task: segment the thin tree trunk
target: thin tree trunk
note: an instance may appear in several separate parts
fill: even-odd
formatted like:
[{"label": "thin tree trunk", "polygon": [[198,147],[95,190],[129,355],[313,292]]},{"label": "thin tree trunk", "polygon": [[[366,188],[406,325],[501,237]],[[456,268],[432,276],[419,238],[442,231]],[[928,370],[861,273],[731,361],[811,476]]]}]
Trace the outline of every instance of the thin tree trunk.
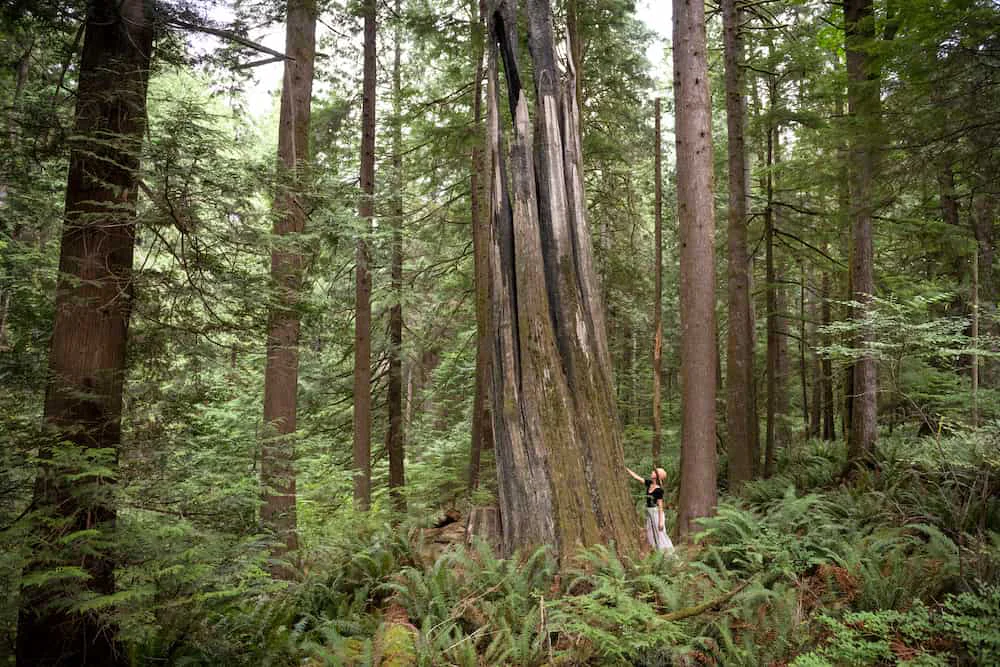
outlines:
[{"label": "thin tree trunk", "polygon": [[971,302],[971,339],[973,351],[971,355],[971,421],[974,428],[979,426],[979,406],[978,402],[979,376],[979,356],[976,350],[979,343],[979,256],[978,243],[973,250],[971,259],[972,269]]},{"label": "thin tree trunk", "polygon": [[634,351],[633,338],[634,334],[628,314],[626,312],[622,318],[621,334],[622,338],[622,368],[621,379],[622,419],[624,424],[632,424],[636,422],[634,413],[636,401],[634,379]]},{"label": "thin tree trunk", "polygon": [[724,37],[729,193],[728,230],[728,290],[727,381],[728,472],[730,489],[734,492],[753,476],[751,407],[754,372],[749,295],[748,271],[750,266],[747,247],[747,161],[744,130],[746,106],[742,65],[743,43],[740,27],[744,13],[735,0],[722,0]]},{"label": "thin tree trunk", "polygon": [[[36,39],[32,37],[31,41],[18,60],[15,69],[15,87],[9,107],[10,111],[7,128],[10,148],[16,146],[18,141],[17,122],[18,104],[26,82],[30,68],[31,57]],[[0,353],[9,349],[8,332],[8,319],[13,291],[0,285]],[[9,194],[9,188],[6,182],[0,181],[0,212],[6,207]],[[10,239],[16,245],[20,240],[19,225],[15,224],[14,228],[10,230]],[[7,223],[6,216],[0,216],[0,231],[4,231]],[[5,272],[9,273],[10,267],[5,267]]]},{"label": "thin tree trunk", "polygon": [[712,187],[713,174],[710,106],[704,9],[703,3],[673,0],[674,87],[676,120],[677,191],[680,243],[681,384],[683,395],[681,466],[678,530],[682,537],[694,531],[697,518],[714,514],[716,502],[716,356],[714,338],[704,334],[715,330],[714,232],[715,226]]},{"label": "thin tree trunk", "polygon": [[[776,460],[778,431],[777,422],[779,415],[778,397],[781,378],[778,321],[778,298],[777,279],[774,256],[774,234],[773,173],[775,148],[774,143],[775,129],[769,125],[767,129],[765,190],[766,194],[765,223],[765,291],[767,331],[767,389],[764,476],[769,477],[773,474]],[[771,117],[773,120],[773,101],[774,89],[772,85],[770,92],[772,97],[771,106]]]},{"label": "thin tree trunk", "polygon": [[396,23],[394,29],[393,76],[393,125],[392,162],[393,175],[391,261],[391,286],[393,301],[389,315],[389,357],[387,387],[387,395],[389,423],[386,438],[386,445],[389,461],[389,490],[394,509],[399,514],[406,512],[406,500],[402,491],[404,487],[405,435],[403,429],[402,400],[402,365],[401,361],[403,316],[402,312],[403,262],[403,227],[404,223],[402,143],[401,86],[401,0],[395,0]]},{"label": "thin tree trunk", "polygon": [[[140,149],[145,129],[146,99],[153,35],[152,25],[143,0],[89,2],[79,77],[66,195],[44,417],[52,436],[39,443],[39,463],[32,502],[39,519],[37,541],[32,541],[23,581],[32,573],[42,580],[22,588],[16,640],[17,665],[114,665],[128,662],[117,640],[114,621],[91,612],[75,612],[72,603],[114,594],[114,555],[109,550],[116,523],[114,487],[121,433],[122,394],[131,301],[137,176]],[[86,576],[74,586],[62,577],[44,575],[60,569],[80,568]]]},{"label": "thin tree trunk", "polygon": [[663,331],[662,320],[662,185],[661,142],[661,99],[656,97],[655,104],[654,179],[654,242],[655,246],[654,257],[654,330],[653,353],[653,402],[652,406],[653,428],[652,458],[655,466],[660,466],[662,435],[661,398],[662,346]]},{"label": "thin tree trunk", "polygon": [[804,267],[800,262],[799,318],[799,370],[802,401],[803,429],[804,437],[808,438],[810,433],[810,413],[808,397],[808,383],[806,357],[806,306],[805,273]]},{"label": "thin tree trunk", "polygon": [[[988,192],[973,193],[970,220],[976,243],[978,269],[977,274],[980,326],[986,321],[987,333],[994,338],[1000,334],[1000,328],[997,324],[997,281],[994,275],[993,266],[996,253],[996,215],[997,199]],[[981,357],[979,361],[978,373],[980,381],[987,386],[997,386],[1000,382],[997,371],[1000,370],[1000,364],[989,357]],[[976,142],[977,146],[985,143],[981,138]],[[989,150],[984,147],[982,151],[984,155]]]},{"label": "thin tree trunk", "polygon": [[[822,436],[824,440],[831,441],[836,440],[835,421],[835,408],[832,360],[825,354],[820,361],[823,399],[823,417]],[[821,323],[825,327],[831,323],[831,307],[830,303],[831,287],[831,277],[829,271],[824,270],[821,280]],[[829,334],[823,333],[822,340],[824,347],[829,347],[832,342]],[[828,247],[824,245],[824,251]]]},{"label": "thin tree trunk", "polygon": [[[499,490],[505,551],[541,544],[553,545],[563,563],[580,547],[612,540],[627,554],[638,550],[639,523],[623,479],[624,453],[613,392],[611,364],[584,203],[574,71],[563,77],[556,66],[551,9],[547,0],[528,0],[526,15],[535,84],[535,121],[530,120],[516,57],[517,43],[515,12],[511,0],[491,0],[488,13],[491,38],[488,85],[488,127],[491,168],[491,275],[493,287],[493,401]],[[512,126],[508,165],[499,112],[498,56],[503,61]]]},{"label": "thin tree trunk", "polygon": [[[262,522],[277,535],[283,546],[274,552],[278,557],[297,550],[295,456],[292,435],[296,428],[298,361],[300,322],[296,307],[302,282],[303,260],[297,237],[304,231],[306,208],[302,199],[309,156],[309,129],[315,43],[316,9],[313,0],[298,0],[288,3],[286,31],[286,51],[292,57],[285,62],[279,123],[279,166],[282,171],[283,187],[274,200],[276,247],[271,254],[271,275],[276,294],[276,302],[270,314],[264,386],[264,422],[269,428],[262,451],[261,476],[263,488]],[[274,567],[275,576],[291,575],[285,567]]]},{"label": "thin tree trunk", "polygon": [[[844,0],[845,24],[845,43],[848,78],[848,109],[855,122],[850,159],[851,169],[850,190],[852,221],[852,300],[858,304],[852,315],[859,327],[857,343],[863,350],[873,341],[873,331],[864,323],[875,291],[873,259],[873,213],[874,199],[873,184],[877,135],[875,130],[879,112],[879,72],[869,49],[875,38],[875,24],[872,0]],[[852,422],[848,446],[848,464],[857,464],[873,452],[877,435],[877,370],[875,357],[866,351],[854,364]]]},{"label": "thin tree trunk", "polygon": [[370,255],[367,240],[371,229],[374,210],[375,87],[376,83],[376,0],[363,0],[364,29],[362,129],[360,177],[361,193],[358,206],[362,229],[357,241],[356,258],[354,391],[353,427],[354,501],[357,510],[368,511],[371,501],[371,290]]},{"label": "thin tree trunk", "polygon": [[481,4],[473,2],[470,9],[478,18],[473,27],[473,43],[475,66],[473,113],[474,130],[470,182],[471,216],[473,243],[474,277],[476,297],[476,323],[477,327],[475,384],[468,483],[470,492],[478,488],[480,479],[481,452],[493,450],[493,428],[490,396],[492,341],[490,316],[491,300],[489,267],[490,237],[489,220],[483,210],[486,167],[484,151],[485,134],[482,122],[482,105],[485,45],[484,21]]}]

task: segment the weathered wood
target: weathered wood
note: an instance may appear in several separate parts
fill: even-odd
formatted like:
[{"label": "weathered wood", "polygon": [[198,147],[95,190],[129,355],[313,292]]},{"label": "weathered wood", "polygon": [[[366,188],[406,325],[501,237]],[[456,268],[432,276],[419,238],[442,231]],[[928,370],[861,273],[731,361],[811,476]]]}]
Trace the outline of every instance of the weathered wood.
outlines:
[{"label": "weathered wood", "polygon": [[498,554],[503,552],[501,519],[499,509],[495,507],[474,507],[470,512],[465,528],[466,541],[471,544],[474,537],[482,540],[493,547],[494,552]]},{"label": "weathered wood", "polygon": [[[546,0],[529,0],[527,7],[528,38],[535,74],[535,120],[531,120],[517,62],[517,35],[513,0],[495,0],[487,4],[491,42],[488,71],[488,127],[490,163],[491,253],[494,346],[492,367],[495,438],[504,551],[548,543],[563,560],[579,547],[613,540],[626,551],[638,551],[639,522],[621,477],[624,455],[613,394],[611,367],[584,203],[574,71],[561,72],[556,64],[550,8]],[[512,123],[509,160],[504,149],[499,110],[499,60],[503,64]]]}]

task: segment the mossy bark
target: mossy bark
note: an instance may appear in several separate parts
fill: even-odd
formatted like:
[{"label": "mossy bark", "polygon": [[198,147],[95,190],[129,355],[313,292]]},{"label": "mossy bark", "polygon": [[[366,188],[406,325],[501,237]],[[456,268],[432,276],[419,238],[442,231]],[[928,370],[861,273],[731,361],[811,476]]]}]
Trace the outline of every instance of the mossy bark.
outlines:
[{"label": "mossy bark", "polygon": [[[638,551],[639,522],[622,475],[624,457],[600,296],[584,204],[574,69],[564,73],[556,66],[551,9],[546,0],[529,0],[526,13],[535,82],[534,121],[530,118],[527,98],[523,93],[516,54],[516,19],[512,0],[494,0],[487,4],[490,39],[488,82],[488,120],[490,176],[492,319],[494,342],[492,371],[495,435],[502,527],[506,552],[541,544],[553,545],[562,560],[581,546],[613,541],[626,551]],[[503,61],[512,126],[508,161],[501,128],[498,61]]]}]

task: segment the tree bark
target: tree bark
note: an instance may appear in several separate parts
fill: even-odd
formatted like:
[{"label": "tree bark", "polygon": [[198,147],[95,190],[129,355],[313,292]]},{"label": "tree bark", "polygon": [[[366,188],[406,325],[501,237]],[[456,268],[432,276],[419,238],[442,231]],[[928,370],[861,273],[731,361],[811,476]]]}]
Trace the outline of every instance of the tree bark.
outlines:
[{"label": "tree bark", "polygon": [[979,356],[976,350],[979,343],[979,249],[977,243],[973,250],[971,259],[972,269],[971,301],[970,305],[971,311],[971,330],[970,334],[973,351],[971,355],[971,420],[973,428],[979,427],[979,402],[978,398],[979,380]]},{"label": "tree bark", "polygon": [[[576,74],[575,79],[575,95],[581,116],[584,101],[583,94],[583,69],[582,64],[583,50],[579,30],[579,20],[577,8],[577,0],[566,0],[567,29],[569,48],[569,55],[572,60],[573,69]],[[578,122],[579,138],[582,146],[583,119],[580,117]]]},{"label": "tree bark", "polygon": [[654,180],[654,242],[655,246],[654,275],[654,317],[652,409],[653,425],[652,459],[655,466],[660,466],[662,436],[661,399],[662,349],[663,328],[662,323],[662,186],[661,125],[661,98],[656,98],[655,103]]},{"label": "tree bark", "polygon": [[705,333],[715,331],[714,231],[713,173],[710,106],[704,9],[703,3],[673,0],[674,81],[677,164],[677,201],[680,235],[680,297],[681,339],[682,436],[678,531],[682,537],[694,531],[697,518],[714,514],[716,502],[715,395],[716,358],[714,337]]},{"label": "tree bark", "polygon": [[[153,35],[151,19],[142,0],[88,2],[68,175],[44,417],[53,439],[39,443],[39,463],[32,501],[39,518],[39,541],[32,544],[24,574],[39,574],[63,567],[80,567],[87,576],[73,584],[60,577],[21,589],[16,644],[18,665],[111,665],[127,663],[117,639],[115,623],[92,612],[74,612],[67,601],[78,596],[104,596],[114,593],[114,557],[108,546],[115,529],[114,478],[120,442],[123,382],[130,311],[139,156],[145,128],[146,99]],[[98,537],[62,541],[65,536],[85,530],[97,531]],[[101,467],[111,468],[111,474],[91,474]]]},{"label": "tree bark", "polygon": [[765,262],[766,284],[765,288],[767,332],[767,384],[764,476],[769,477],[774,473],[778,449],[785,444],[781,437],[783,431],[778,421],[784,418],[784,398],[783,349],[783,322],[778,315],[781,309],[777,270],[774,254],[774,183],[773,172],[778,151],[776,144],[777,128],[773,127],[775,87],[773,81],[769,87],[770,122],[767,128],[765,189],[766,195],[765,222]]},{"label": "tree bark", "polygon": [[[531,121],[518,67],[515,9],[511,0],[490,0],[488,13],[491,41],[488,84],[488,128],[491,171],[491,275],[493,290],[493,401],[500,504],[506,552],[539,544],[551,544],[564,564],[578,547],[612,541],[627,554],[638,551],[639,523],[623,476],[624,456],[612,385],[612,372],[584,202],[574,70],[563,75],[556,66],[551,9],[547,0],[528,0],[526,18],[535,85],[535,120]],[[503,147],[499,107],[498,58],[503,62],[512,127],[509,165]]]},{"label": "tree bark", "polygon": [[879,71],[874,58],[870,53],[870,45],[875,38],[875,23],[872,0],[844,0],[845,26],[845,43],[848,78],[848,112],[855,122],[855,131],[851,137],[850,178],[849,182],[852,220],[852,300],[858,304],[852,315],[858,326],[857,346],[865,350],[854,365],[853,404],[847,462],[854,466],[873,452],[877,436],[877,368],[875,358],[864,349],[873,342],[873,332],[864,322],[871,308],[871,301],[874,294],[873,239],[874,178],[879,107]]},{"label": "tree bark", "polygon": [[389,490],[394,510],[400,515],[406,511],[406,499],[402,492],[405,484],[404,466],[405,456],[405,435],[403,430],[402,397],[402,364],[401,360],[403,317],[402,311],[403,265],[403,228],[404,224],[401,93],[401,0],[395,0],[396,21],[394,31],[393,76],[393,125],[392,162],[393,175],[391,261],[391,287],[393,299],[389,314],[389,351],[387,389],[388,414],[389,422],[386,437],[386,445],[389,461]]},{"label": "tree bark", "polygon": [[810,411],[808,389],[808,376],[806,358],[807,340],[806,319],[806,305],[805,272],[804,267],[800,262],[799,309],[799,339],[798,343],[799,353],[799,368],[802,403],[803,427],[804,438],[808,438],[810,433]]},{"label": "tree bark", "polygon": [[747,234],[747,212],[746,189],[747,158],[744,133],[746,108],[742,63],[743,55],[743,42],[740,29],[743,13],[736,0],[722,0],[724,40],[729,190],[728,233],[728,282],[727,385],[728,473],[730,489],[735,492],[753,476],[751,406],[754,366],[749,296]]},{"label": "tree bark", "polygon": [[636,411],[636,397],[634,377],[635,364],[634,345],[634,334],[628,314],[624,312],[621,325],[622,347],[621,400],[622,408],[622,419],[624,424],[635,424],[637,420],[635,415]]},{"label": "tree bark", "polygon": [[492,336],[490,315],[491,297],[489,266],[490,238],[490,222],[483,209],[486,166],[484,153],[485,137],[482,114],[482,103],[486,39],[481,5],[474,0],[470,10],[479,18],[474,24],[472,37],[475,56],[475,72],[473,110],[474,129],[470,183],[470,189],[477,333],[476,345],[475,394],[474,398],[468,483],[470,491],[477,489],[480,481],[481,452],[492,450],[494,445],[491,403],[490,399]]},{"label": "tree bark", "polygon": [[[262,453],[261,472],[263,491],[262,522],[276,534],[283,545],[274,552],[278,556],[297,550],[295,456],[291,435],[296,429],[298,358],[300,322],[296,307],[302,282],[303,258],[297,238],[305,230],[304,180],[309,158],[309,129],[315,43],[316,9],[313,0],[298,0],[287,3],[286,51],[292,57],[285,61],[280,113],[278,152],[283,184],[274,201],[276,217],[273,232],[277,238],[271,257],[271,278],[276,291],[275,303],[271,309],[268,331],[264,389],[264,423],[269,427]],[[279,567],[274,570],[275,576],[286,576],[291,573]]]},{"label": "tree bark", "polygon": [[367,512],[371,503],[371,290],[370,255],[367,242],[374,213],[374,169],[375,121],[376,50],[376,0],[364,0],[362,7],[364,19],[362,133],[360,164],[360,178],[361,194],[358,207],[362,230],[357,240],[356,257],[354,387],[353,442],[354,486],[354,502],[357,509]]},{"label": "tree bark", "polygon": [[[820,362],[821,371],[823,414],[822,439],[832,441],[836,439],[835,422],[835,409],[832,359],[824,355]],[[829,325],[832,319],[830,302],[831,286],[831,277],[829,271],[824,270],[821,280],[821,322],[824,327]],[[822,340],[824,347],[829,347],[832,342],[830,335],[823,333]],[[828,249],[825,244],[824,250]]]}]

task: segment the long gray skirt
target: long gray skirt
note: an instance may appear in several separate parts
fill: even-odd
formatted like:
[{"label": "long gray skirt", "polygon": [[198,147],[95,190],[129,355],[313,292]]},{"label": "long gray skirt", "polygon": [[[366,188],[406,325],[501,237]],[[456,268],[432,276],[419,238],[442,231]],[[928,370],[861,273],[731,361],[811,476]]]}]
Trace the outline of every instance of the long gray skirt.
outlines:
[{"label": "long gray skirt", "polygon": [[674,547],[671,540],[664,530],[659,529],[658,525],[659,521],[659,507],[647,508],[645,524],[647,540],[650,546],[662,551],[673,551]]}]

